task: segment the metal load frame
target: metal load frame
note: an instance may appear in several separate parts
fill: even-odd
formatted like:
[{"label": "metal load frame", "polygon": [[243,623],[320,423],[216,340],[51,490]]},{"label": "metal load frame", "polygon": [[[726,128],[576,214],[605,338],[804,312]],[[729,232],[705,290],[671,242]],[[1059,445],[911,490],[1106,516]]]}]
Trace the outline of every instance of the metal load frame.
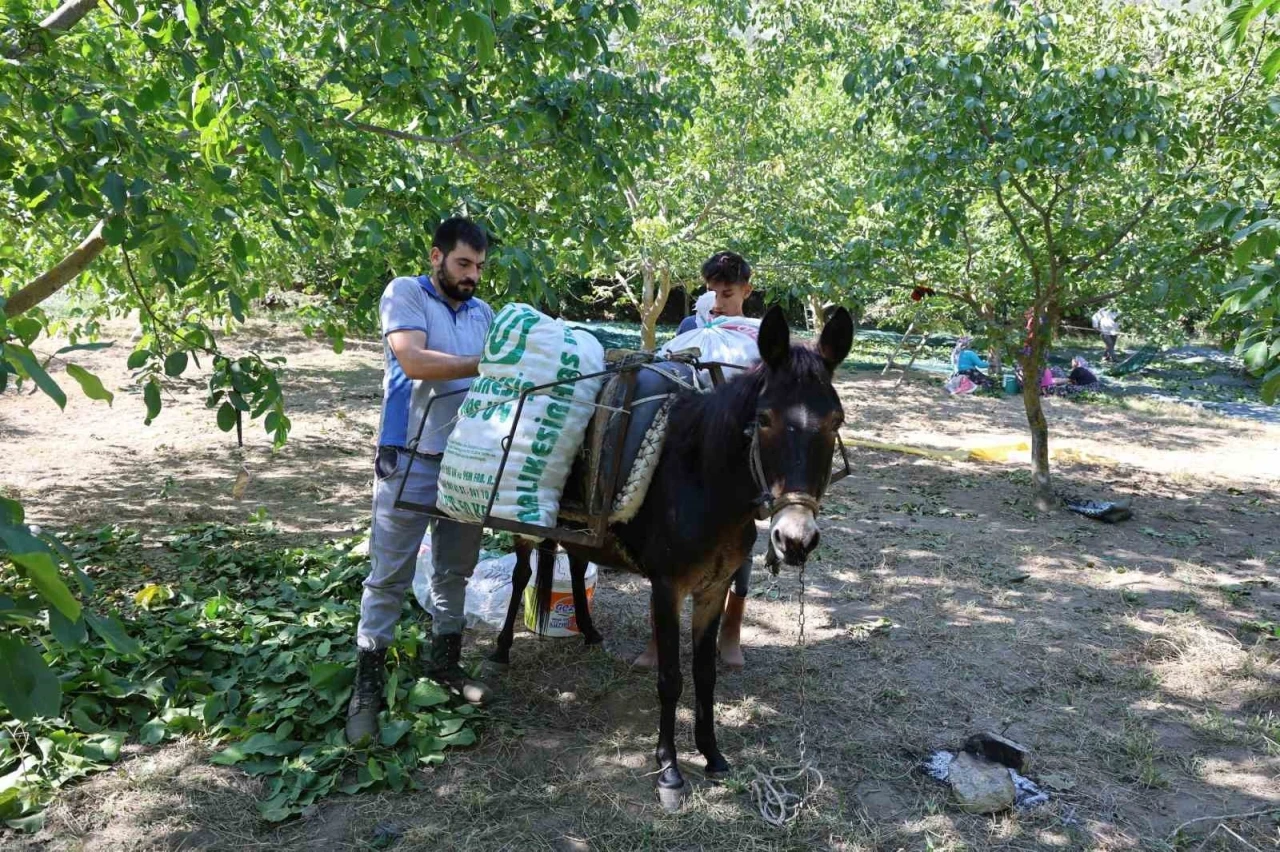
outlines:
[{"label": "metal load frame", "polygon": [[[724,383],[724,369],[746,369],[740,365],[717,362],[702,362],[695,358],[660,359],[649,356],[638,359],[633,357],[608,366],[604,370],[538,385],[524,390],[516,400],[516,410],[509,433],[502,440],[502,454],[483,518],[478,525],[519,535],[590,547],[601,547],[605,542],[614,500],[622,472],[619,465],[621,444],[625,439],[639,370],[650,364],[672,362],[688,364],[696,370],[708,370],[714,387]],[[586,528],[558,525],[549,527],[492,516],[499,485],[506,468],[512,443],[527,398],[550,390],[555,387],[622,373],[625,382],[619,413],[613,408],[598,408],[594,417],[603,419],[616,412],[626,418],[623,428],[617,430],[615,452],[602,454],[614,468],[599,475],[589,475],[590,491],[587,495],[585,505],[570,507],[590,519]],[[421,456],[416,450],[428,421],[432,405],[439,399],[467,393],[470,388],[434,395],[428,402],[417,431],[409,448],[410,462],[396,495],[395,507],[457,522],[456,518],[443,513],[434,507],[404,499],[404,491],[412,466]],[[832,471],[831,483],[844,478],[851,472],[847,450],[837,432],[837,445],[842,465]]]}]

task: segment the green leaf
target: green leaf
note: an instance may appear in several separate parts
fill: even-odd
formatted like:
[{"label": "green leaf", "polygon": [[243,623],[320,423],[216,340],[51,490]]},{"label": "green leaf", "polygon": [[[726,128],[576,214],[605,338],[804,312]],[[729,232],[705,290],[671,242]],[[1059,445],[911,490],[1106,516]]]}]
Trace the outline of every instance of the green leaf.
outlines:
[{"label": "green leaf", "polygon": [[69,619],[74,620],[80,617],[81,607],[61,578],[52,553],[46,544],[22,527],[0,525],[0,542],[8,552],[8,557],[24,569],[26,576],[45,600]]},{"label": "green leaf", "polygon": [[469,40],[476,46],[477,57],[482,65],[488,62],[494,57],[496,35],[492,21],[488,16],[471,9],[462,12],[461,17],[462,26]]},{"label": "green leaf", "polygon": [[4,822],[9,827],[27,833],[35,833],[41,831],[45,825],[46,819],[47,811],[42,811],[22,818],[9,819]]},{"label": "green leaf", "polygon": [[73,621],[69,619],[56,608],[50,608],[49,614],[50,629],[57,641],[65,648],[71,648],[77,646],[83,642],[87,635],[85,623],[83,618],[78,618]]},{"label": "green leaf", "polygon": [[1280,47],[1276,47],[1268,56],[1261,66],[1261,72],[1265,81],[1269,84],[1274,82],[1280,73]]},{"label": "green leaf", "polygon": [[621,12],[624,22],[629,30],[634,31],[638,30],[640,25],[640,17],[637,8],[633,5],[625,5],[621,7]]},{"label": "green leaf", "polygon": [[154,378],[149,381],[144,389],[144,398],[147,410],[147,416],[144,422],[148,426],[158,416],[161,410],[161,401],[159,383]]},{"label": "green leaf", "polygon": [[237,259],[246,260],[248,256],[248,250],[247,245],[242,235],[238,232],[232,235],[230,242],[230,246],[233,254]]},{"label": "green leaf", "polygon": [[68,364],[65,372],[79,383],[85,395],[91,399],[107,401],[109,405],[113,402],[114,394],[105,388],[99,378],[76,364]]},{"label": "green leaf", "polygon": [[164,740],[167,734],[167,727],[164,721],[157,717],[153,717],[141,726],[139,737],[139,741],[144,745],[153,745],[158,744]]},{"label": "green leaf", "polygon": [[236,408],[228,402],[223,402],[217,413],[217,423],[219,428],[224,432],[230,432],[235,426],[237,421]]},{"label": "green leaf", "polygon": [[403,737],[413,726],[413,721],[400,719],[390,721],[381,727],[379,734],[379,740],[380,744],[386,747],[395,747]]},{"label": "green leaf", "polygon": [[124,210],[126,199],[126,187],[123,179],[118,173],[111,171],[106,176],[103,183],[103,194],[110,203],[114,211],[118,213]]},{"label": "green leaf", "polygon": [[171,377],[176,377],[181,376],[188,364],[188,354],[184,351],[176,351],[171,353],[165,358],[164,365],[164,370],[165,374]]},{"label": "green leaf", "polygon": [[152,355],[152,351],[145,349],[139,349],[131,353],[127,361],[127,368],[131,370],[135,370],[142,367]]},{"label": "green leaf", "polygon": [[59,681],[35,649],[17,637],[0,633],[0,700],[14,717],[26,723],[36,717],[54,718],[58,717],[61,700],[61,687]]},{"label": "green leaf", "polygon": [[359,206],[363,201],[373,190],[369,187],[351,187],[346,190],[343,195],[343,206],[354,209]]},{"label": "green leaf", "polygon": [[220,765],[233,765],[252,755],[271,756],[285,756],[294,754],[301,750],[305,744],[299,741],[289,740],[279,741],[270,733],[261,732],[254,735],[244,742],[230,746],[211,758],[211,762]]},{"label": "green leaf", "polygon": [[122,732],[113,731],[86,738],[83,748],[84,755],[95,762],[111,764],[119,759],[125,736]]},{"label": "green leaf", "polygon": [[66,400],[65,394],[40,365],[30,350],[25,347],[10,343],[4,346],[4,351],[9,358],[16,360],[23,374],[32,379],[39,388],[61,408],[65,408]]},{"label": "green leaf", "polygon": [[283,149],[279,140],[270,126],[264,125],[260,133],[260,140],[265,151],[271,159],[279,161],[283,156]]},{"label": "green leaf", "polygon": [[1261,397],[1268,404],[1274,404],[1280,396],[1280,366],[1277,366],[1269,371],[1263,379],[1261,390]]},{"label": "green leaf", "polygon": [[123,655],[136,655],[141,653],[141,647],[138,642],[129,636],[120,621],[113,615],[103,616],[86,609],[83,617],[90,627],[106,644],[115,653]]},{"label": "green leaf", "polygon": [[355,672],[351,666],[332,662],[321,662],[313,666],[310,675],[310,685],[314,690],[328,692],[339,692],[353,683]]},{"label": "green leaf", "polygon": [[0,525],[4,525],[17,526],[23,523],[25,512],[22,506],[18,501],[0,496]]},{"label": "green leaf", "polygon": [[446,703],[449,699],[449,693],[442,687],[433,681],[424,678],[417,681],[411,689],[407,698],[409,705],[416,708],[423,708],[435,706]]},{"label": "green leaf", "polygon": [[1261,341],[1249,347],[1243,354],[1243,359],[1246,367],[1250,372],[1257,373],[1262,371],[1265,367],[1267,363],[1269,350],[1269,344],[1265,341]]},{"label": "green leaf", "polygon": [[185,0],[184,5],[185,18],[187,26],[192,36],[196,36],[201,20],[198,4],[195,0]]}]

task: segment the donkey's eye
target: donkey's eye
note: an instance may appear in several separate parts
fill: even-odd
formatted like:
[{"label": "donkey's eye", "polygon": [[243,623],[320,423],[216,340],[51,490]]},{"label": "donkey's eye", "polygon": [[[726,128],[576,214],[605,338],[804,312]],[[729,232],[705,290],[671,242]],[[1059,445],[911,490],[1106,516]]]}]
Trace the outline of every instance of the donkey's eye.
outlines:
[{"label": "donkey's eye", "polygon": [[759,428],[769,429],[773,427],[774,423],[774,418],[772,413],[768,411],[759,411],[757,418]]}]

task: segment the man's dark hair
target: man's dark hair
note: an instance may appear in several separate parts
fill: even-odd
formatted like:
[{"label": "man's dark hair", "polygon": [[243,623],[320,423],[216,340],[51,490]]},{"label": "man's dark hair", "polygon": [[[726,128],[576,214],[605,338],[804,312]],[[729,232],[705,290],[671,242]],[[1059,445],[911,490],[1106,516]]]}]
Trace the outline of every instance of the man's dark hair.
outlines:
[{"label": "man's dark hair", "polygon": [[489,244],[488,237],[482,228],[470,219],[463,217],[452,217],[441,223],[435,230],[431,247],[437,248],[445,255],[451,253],[460,241],[478,252],[487,252]]},{"label": "man's dark hair", "polygon": [[701,271],[704,280],[710,284],[735,284],[749,282],[752,270],[749,264],[742,256],[730,251],[722,251],[716,253],[703,264]]}]

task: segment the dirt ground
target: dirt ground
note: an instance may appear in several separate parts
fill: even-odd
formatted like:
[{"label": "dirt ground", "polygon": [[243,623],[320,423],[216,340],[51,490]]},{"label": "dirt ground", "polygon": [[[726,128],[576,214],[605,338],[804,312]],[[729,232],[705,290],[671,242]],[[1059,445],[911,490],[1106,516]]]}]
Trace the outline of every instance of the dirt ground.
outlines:
[{"label": "dirt ground", "polygon": [[[628,667],[647,635],[643,581],[607,574],[597,591],[596,617],[607,651],[521,633],[479,746],[450,754],[419,793],[330,797],[304,818],[276,827],[258,820],[251,779],[206,763],[207,749],[193,741],[144,752],[61,794],[43,833],[12,848],[85,849],[502,849],[1262,849],[1280,844],[1276,819],[1232,816],[1280,808],[1280,645],[1255,629],[1280,619],[1280,427],[1151,406],[1098,406],[1048,401],[1057,486],[1065,495],[1133,497],[1135,518],[1111,527],[1064,512],[1039,517],[1030,507],[1028,471],[1016,453],[1006,464],[944,461],[887,451],[855,450],[852,475],[834,486],[824,514],[821,546],[806,571],[807,650],[797,652],[800,577],[757,570],[744,633],[748,668],[720,673],[717,709],[721,747],[738,772],[726,785],[704,783],[693,743],[689,652],[677,740],[695,792],[682,813],[660,811],[651,778],[658,703],[653,675]],[[45,399],[6,393],[0,401],[1,490],[24,499],[33,520],[55,526],[114,522],[149,530],[197,520],[244,521],[258,509],[300,537],[346,533],[366,522],[381,378],[378,346],[356,341],[340,356],[284,327],[257,324],[239,342],[289,357],[285,388],[294,431],[287,447],[274,454],[260,426],[246,426],[245,449],[215,427],[197,375],[179,384],[150,428],[123,365],[130,343],[76,358],[119,392],[113,408],[72,394],[64,414]],[[945,449],[984,447],[1024,440],[1019,400],[944,397],[936,384],[847,375],[840,377],[851,437]],[[996,817],[966,816],[949,803],[947,790],[918,771],[920,759],[979,730],[999,731],[1032,749],[1031,776],[1051,790],[1049,805]],[[745,789],[755,770],[794,762],[801,727],[825,783],[797,824],[777,831],[761,823]],[[470,653],[487,651],[493,634],[477,634]],[[250,481],[239,501],[231,493],[242,469]]]}]

